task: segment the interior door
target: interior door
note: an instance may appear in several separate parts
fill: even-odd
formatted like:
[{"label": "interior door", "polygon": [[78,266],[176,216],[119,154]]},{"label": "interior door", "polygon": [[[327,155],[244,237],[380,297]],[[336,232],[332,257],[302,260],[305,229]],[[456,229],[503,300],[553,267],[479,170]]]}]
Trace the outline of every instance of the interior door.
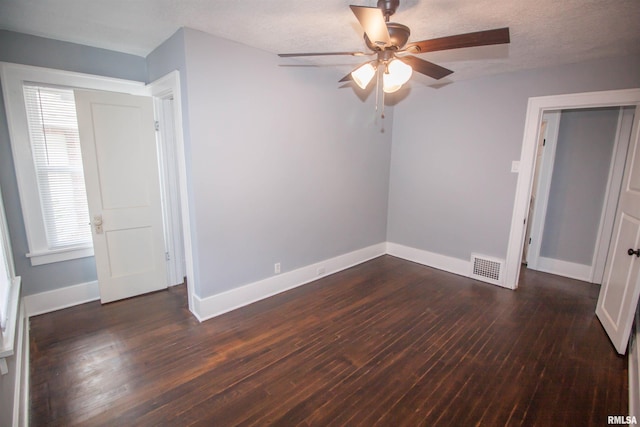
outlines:
[{"label": "interior door", "polygon": [[522,260],[524,263],[528,263],[529,248],[531,243],[532,236],[531,236],[534,214],[536,207],[536,199],[537,195],[540,171],[543,163],[543,158],[548,120],[543,117],[538,137],[538,141],[536,151],[536,157],[529,209],[528,215],[529,221],[527,221],[526,230],[525,241]]},{"label": "interior door", "polygon": [[614,228],[614,232],[609,249],[609,256],[606,263],[604,279],[601,287],[596,309],[596,313],[619,354],[625,354],[640,293],[640,146],[639,142],[640,122],[640,110],[637,105],[623,180],[623,184],[618,203]]},{"label": "interior door", "polygon": [[166,268],[159,177],[152,98],[117,93],[79,90],[75,92],[76,105],[85,179],[99,286],[102,303],[126,298],[166,288]]}]

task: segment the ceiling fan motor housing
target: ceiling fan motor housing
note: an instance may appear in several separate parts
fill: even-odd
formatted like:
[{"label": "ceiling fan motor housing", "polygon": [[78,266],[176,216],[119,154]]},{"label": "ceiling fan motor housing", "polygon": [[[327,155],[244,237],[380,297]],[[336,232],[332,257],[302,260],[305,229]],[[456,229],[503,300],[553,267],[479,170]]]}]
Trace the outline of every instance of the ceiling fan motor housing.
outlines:
[{"label": "ceiling fan motor housing", "polygon": [[388,22],[386,25],[389,33],[390,41],[390,46],[382,48],[378,45],[372,42],[365,33],[364,38],[366,44],[370,49],[374,51],[387,50],[400,50],[407,42],[409,38],[410,34],[410,30],[407,26],[397,23],[392,22]]}]

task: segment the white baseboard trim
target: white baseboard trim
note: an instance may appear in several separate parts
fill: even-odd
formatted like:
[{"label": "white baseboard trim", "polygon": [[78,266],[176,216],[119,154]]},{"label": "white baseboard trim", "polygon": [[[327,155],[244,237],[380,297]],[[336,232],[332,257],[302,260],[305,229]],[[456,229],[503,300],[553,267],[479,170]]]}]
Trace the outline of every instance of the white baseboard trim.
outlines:
[{"label": "white baseboard trim", "polygon": [[459,275],[468,277],[471,270],[471,265],[470,261],[464,260],[402,245],[394,243],[387,242],[387,254],[410,261]]},{"label": "white baseboard trim", "polygon": [[394,243],[387,242],[387,254],[410,261],[451,273],[481,281],[509,289],[513,289],[505,284],[492,281],[486,281],[472,276],[472,263],[469,261],[406,246]]},{"label": "white baseboard trim", "polygon": [[[326,276],[362,263],[385,254],[386,250],[386,243],[381,243],[345,254],[274,276],[237,288],[204,298],[193,295],[194,308],[193,313],[200,322],[280,293],[297,287]],[[319,274],[319,269],[323,269],[324,273]]]},{"label": "white baseboard trim", "polygon": [[99,289],[97,281],[84,283],[70,286],[36,294],[25,296],[24,300],[27,316],[29,317],[58,310],[100,299]]},{"label": "white baseboard trim", "polygon": [[[302,285],[386,254],[466,277],[470,277],[472,262],[390,242],[383,242],[306,266],[217,294],[203,298],[193,295],[193,306],[192,313],[200,322]],[[46,313],[100,299],[98,282],[94,281],[53,290],[24,297],[26,313],[28,317]],[[320,269],[325,272],[319,274]]]},{"label": "white baseboard trim", "polygon": [[562,276],[578,280],[590,282],[592,281],[592,268],[591,266],[560,260],[543,257],[539,257],[536,270]]}]

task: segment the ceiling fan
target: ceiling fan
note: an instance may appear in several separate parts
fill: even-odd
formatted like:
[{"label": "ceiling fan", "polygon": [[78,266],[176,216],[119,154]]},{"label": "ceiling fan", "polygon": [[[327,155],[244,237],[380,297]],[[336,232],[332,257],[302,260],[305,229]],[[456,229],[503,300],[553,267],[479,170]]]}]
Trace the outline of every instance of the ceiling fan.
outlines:
[{"label": "ceiling fan", "polygon": [[509,28],[501,28],[444,37],[407,43],[410,35],[410,30],[407,26],[393,22],[389,22],[389,18],[395,13],[399,5],[399,0],[378,0],[377,7],[372,7],[349,5],[364,30],[364,40],[371,52],[335,52],[291,53],[279,54],[280,57],[326,56],[330,55],[377,56],[374,60],[362,64],[340,80],[340,82],[353,81],[364,90],[378,71],[378,78],[382,80],[384,92],[391,93],[396,91],[410,79],[413,70],[435,79],[440,79],[454,72],[453,71],[412,55],[435,51],[471,47],[510,43]]}]

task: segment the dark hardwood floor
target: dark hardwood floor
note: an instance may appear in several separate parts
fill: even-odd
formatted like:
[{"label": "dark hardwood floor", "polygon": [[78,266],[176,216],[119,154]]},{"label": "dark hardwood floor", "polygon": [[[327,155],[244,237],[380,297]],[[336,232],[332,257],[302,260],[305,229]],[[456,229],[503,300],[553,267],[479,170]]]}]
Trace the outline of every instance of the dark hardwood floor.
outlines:
[{"label": "dark hardwood floor", "polygon": [[322,426],[334,425],[365,426],[607,426],[607,415],[628,415],[627,358],[618,356],[594,314],[599,286],[526,270],[516,292],[385,256],[200,324],[188,313],[184,286],[103,306],[95,302],[31,318],[31,425],[242,426],[285,425]]}]

